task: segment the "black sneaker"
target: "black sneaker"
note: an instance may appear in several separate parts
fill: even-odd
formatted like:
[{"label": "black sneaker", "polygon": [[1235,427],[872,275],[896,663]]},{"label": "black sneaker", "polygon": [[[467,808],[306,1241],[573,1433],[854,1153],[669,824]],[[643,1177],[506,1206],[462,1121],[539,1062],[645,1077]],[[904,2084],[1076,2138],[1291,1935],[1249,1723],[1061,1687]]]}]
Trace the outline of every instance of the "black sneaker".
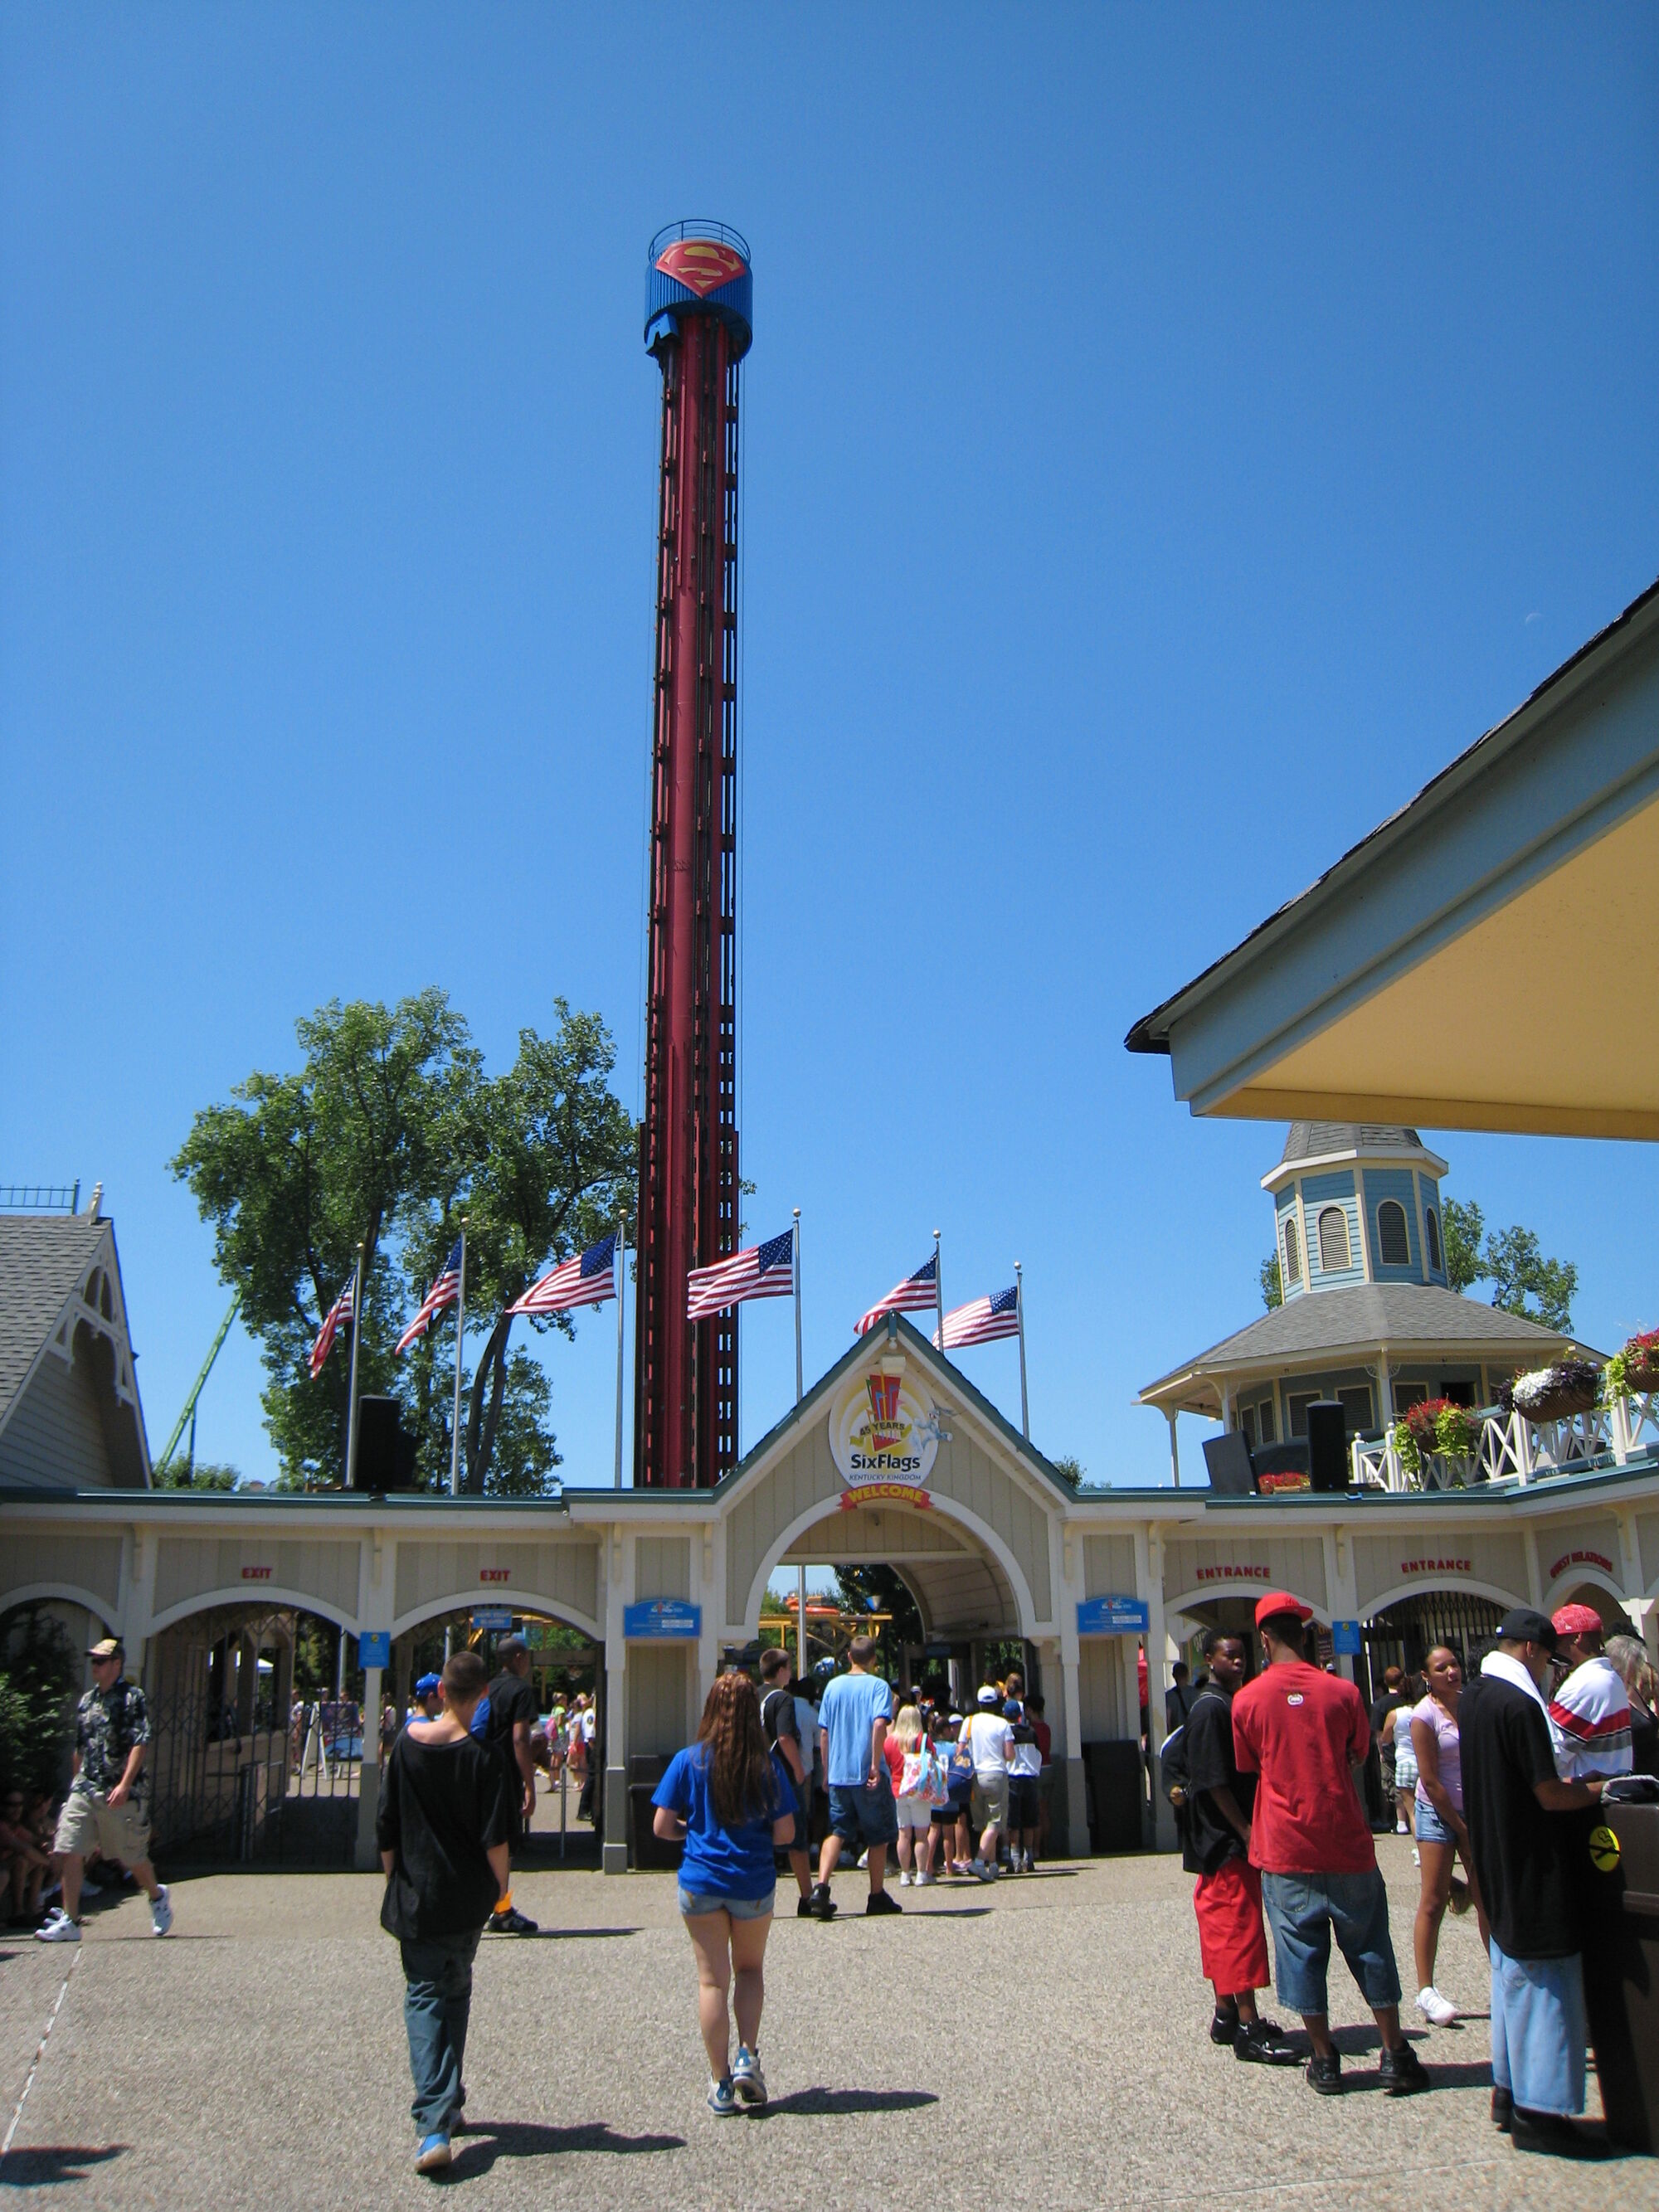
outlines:
[{"label": "black sneaker", "polygon": [[1379,2069],[1379,2080],[1386,2095],[1397,2097],[1422,2092],[1433,2087],[1430,2076],[1409,2044],[1403,2043],[1394,2050],[1383,2049]]},{"label": "black sneaker", "polygon": [[1209,2039],[1216,2045],[1234,2046],[1240,2031],[1239,2017],[1236,2010],[1217,2010],[1213,2015],[1209,2028]]},{"label": "black sneaker", "polygon": [[1610,2147],[1605,2137],[1592,2134],[1571,2118],[1513,2106],[1510,2132],[1514,2149],[1583,2160],[1600,2160],[1610,2155]]},{"label": "black sneaker", "polygon": [[866,1917],[876,1917],[901,1914],[903,1909],[885,1889],[871,1893],[866,1904]]},{"label": "black sneaker", "polygon": [[1491,2117],[1492,2124],[1500,2130],[1507,2132],[1511,2126],[1513,2112],[1512,2095],[1510,2091],[1495,2084],[1492,2092]]},{"label": "black sneaker", "polygon": [[796,1910],[798,1919],[816,1917],[813,1897],[810,1894],[799,1898]]},{"label": "black sneaker", "polygon": [[1343,2087],[1340,2055],[1334,2052],[1328,2057],[1313,2056],[1306,2063],[1305,2075],[1309,2084],[1318,2094],[1331,2096],[1341,2094]]},{"label": "black sneaker", "polygon": [[513,1907],[505,1912],[492,1914],[488,1923],[489,1930],[495,1933],[517,1936],[532,1936],[538,1933],[538,1923]]},{"label": "black sneaker", "polygon": [[822,1921],[827,1921],[833,1917],[837,1909],[827,1882],[820,1882],[815,1886],[810,1902],[812,1916]]},{"label": "black sneaker", "polygon": [[1298,2063],[1298,2054],[1291,2048],[1276,2022],[1259,2021],[1240,2027],[1233,2045],[1235,2057],[1241,2062],[1273,2065],[1286,2065]]}]

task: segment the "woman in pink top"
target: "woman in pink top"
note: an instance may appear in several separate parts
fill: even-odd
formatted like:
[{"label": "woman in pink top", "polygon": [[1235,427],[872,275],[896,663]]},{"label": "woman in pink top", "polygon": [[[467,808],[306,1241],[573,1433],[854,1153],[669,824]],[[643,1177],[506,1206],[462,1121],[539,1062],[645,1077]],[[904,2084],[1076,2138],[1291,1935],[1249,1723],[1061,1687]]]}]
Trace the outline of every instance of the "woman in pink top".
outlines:
[{"label": "woman in pink top", "polygon": [[[1421,1889],[1414,1929],[1414,1949],[1419,1984],[1418,2008],[1432,2023],[1444,2027],[1457,2019],[1456,2008],[1436,1989],[1434,1977],[1441,1923],[1449,1901],[1461,1912],[1473,1899],[1479,1915],[1483,1949],[1486,1946],[1487,1932],[1470,1856],[1469,1838],[1464,1817],[1457,1712],[1462,1689],[1462,1668],[1455,1653],[1441,1645],[1430,1651],[1424,1668],[1429,1692],[1410,1712],[1410,1733],[1419,1771],[1416,1790],[1415,1825],[1421,1869]],[[1467,1888],[1455,1879],[1455,1861],[1461,1856],[1468,1875]]]}]

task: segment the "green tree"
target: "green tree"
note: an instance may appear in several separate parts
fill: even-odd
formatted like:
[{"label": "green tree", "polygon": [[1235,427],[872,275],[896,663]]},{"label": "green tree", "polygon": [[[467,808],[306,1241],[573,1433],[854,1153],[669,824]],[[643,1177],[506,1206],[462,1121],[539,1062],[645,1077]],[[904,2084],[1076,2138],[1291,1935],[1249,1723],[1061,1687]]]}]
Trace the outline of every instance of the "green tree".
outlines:
[{"label": "green tree", "polygon": [[1277,1251],[1265,1258],[1259,1271],[1259,1282],[1265,1308],[1270,1311],[1283,1304],[1283,1289],[1281,1265]]},{"label": "green tree", "polygon": [[154,1485],[158,1489],[193,1488],[204,1491],[228,1492],[234,1490],[240,1480],[240,1469],[228,1464],[198,1461],[191,1467],[184,1455],[178,1454],[166,1468],[154,1472]]},{"label": "green tree", "polygon": [[1486,1231],[1483,1212],[1479,1205],[1447,1199],[1442,1208],[1444,1252],[1449,1283],[1460,1292],[1481,1281],[1492,1285],[1492,1305],[1565,1334],[1572,1328],[1571,1309],[1577,1282],[1576,1265],[1544,1256],[1536,1233],[1517,1225],[1500,1232]]},{"label": "green tree", "polygon": [[61,1621],[30,1604],[9,1620],[0,1647],[0,1782],[54,1795],[67,1779],[70,1752],[73,1741],[74,1692],[82,1674],[82,1663]]},{"label": "green tree", "polygon": [[1080,1461],[1073,1455],[1064,1455],[1052,1460],[1051,1464],[1061,1477],[1075,1486],[1081,1486],[1086,1479],[1086,1471]]},{"label": "green tree", "polygon": [[896,1676],[898,1648],[906,1644],[919,1645],[925,1642],[925,1632],[920,1610],[908,1586],[895,1569],[884,1565],[835,1568],[838,1596],[845,1609],[860,1613],[873,1611],[891,1614],[891,1622],[877,1646],[875,1670],[891,1681]]}]

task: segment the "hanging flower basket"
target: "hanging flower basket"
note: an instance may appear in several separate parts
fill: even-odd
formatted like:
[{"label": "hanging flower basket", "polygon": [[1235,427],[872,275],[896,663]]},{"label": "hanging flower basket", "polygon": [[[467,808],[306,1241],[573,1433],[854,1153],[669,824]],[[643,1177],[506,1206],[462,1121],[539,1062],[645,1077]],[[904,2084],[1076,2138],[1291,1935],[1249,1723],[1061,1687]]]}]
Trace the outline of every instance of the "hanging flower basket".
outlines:
[{"label": "hanging flower basket", "polygon": [[[1593,1410],[1598,1401],[1601,1380],[1601,1371],[1593,1361],[1570,1359],[1517,1376],[1507,1389],[1510,1404],[1533,1423],[1560,1419]],[[1499,1405],[1506,1411],[1504,1391],[1499,1393]]]},{"label": "hanging flower basket", "polygon": [[1632,1334],[1620,1351],[1609,1360],[1604,1372],[1604,1394],[1609,1401],[1659,1389],[1659,1329]]}]

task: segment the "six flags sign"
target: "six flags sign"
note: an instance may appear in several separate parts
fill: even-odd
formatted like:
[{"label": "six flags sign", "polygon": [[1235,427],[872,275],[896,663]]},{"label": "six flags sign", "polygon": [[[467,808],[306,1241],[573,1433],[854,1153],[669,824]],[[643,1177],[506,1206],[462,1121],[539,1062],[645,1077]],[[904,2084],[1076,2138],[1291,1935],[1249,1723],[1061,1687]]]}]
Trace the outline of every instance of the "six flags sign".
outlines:
[{"label": "six flags sign", "polygon": [[840,1501],[844,1510],[867,1504],[898,1503],[921,1508],[932,1506],[927,1480],[942,1435],[937,1410],[916,1385],[906,1381],[902,1358],[890,1356],[872,1367],[849,1376],[830,1404],[830,1437],[833,1462],[847,1486]]}]

